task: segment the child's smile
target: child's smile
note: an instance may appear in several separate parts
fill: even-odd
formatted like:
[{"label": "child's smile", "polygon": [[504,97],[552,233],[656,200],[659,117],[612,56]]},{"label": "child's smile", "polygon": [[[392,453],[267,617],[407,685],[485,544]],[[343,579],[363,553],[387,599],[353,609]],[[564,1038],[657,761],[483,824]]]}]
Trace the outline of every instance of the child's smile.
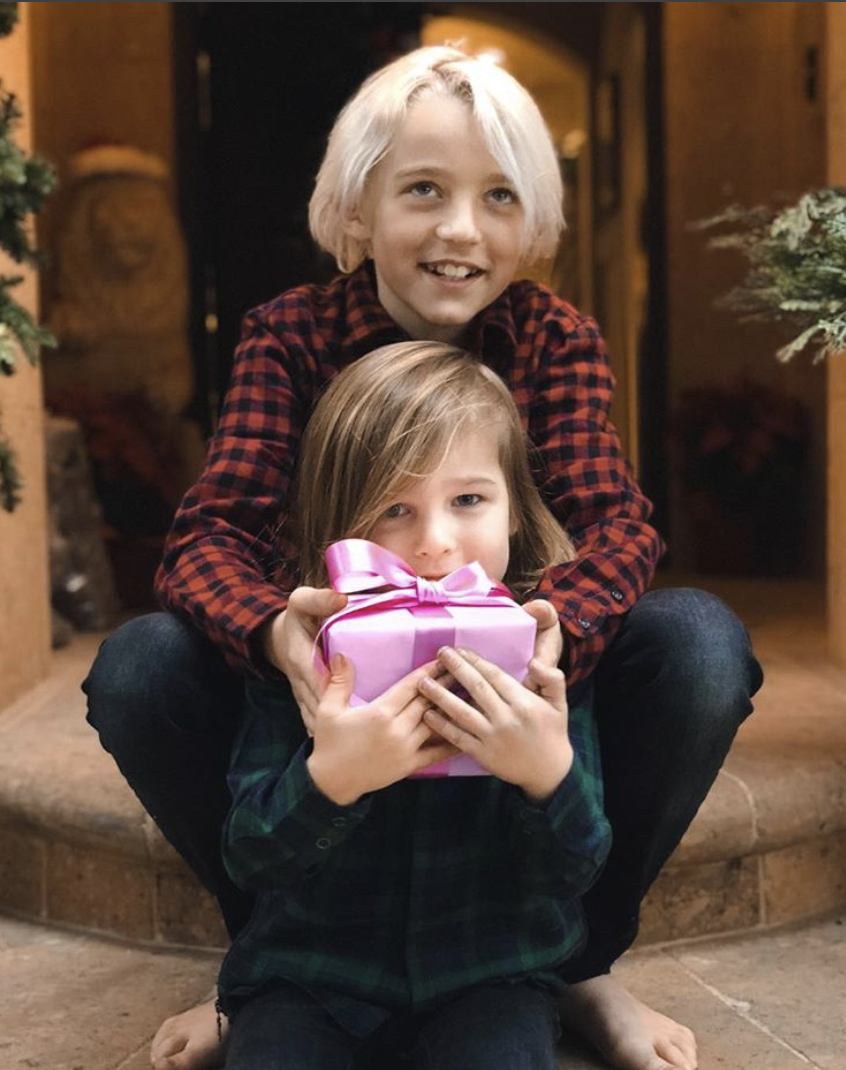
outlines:
[{"label": "child's smile", "polygon": [[468,105],[454,99],[428,95],[413,105],[391,148],[374,171],[360,218],[351,223],[351,232],[368,243],[376,271],[379,299],[389,313],[413,338],[460,342],[473,317],[499,296],[513,278],[524,247],[524,213],[515,189],[489,150]]},{"label": "child's smile", "polygon": [[442,263],[424,265],[433,273],[441,277],[461,279],[481,274],[480,269],[474,267],[466,264]]}]

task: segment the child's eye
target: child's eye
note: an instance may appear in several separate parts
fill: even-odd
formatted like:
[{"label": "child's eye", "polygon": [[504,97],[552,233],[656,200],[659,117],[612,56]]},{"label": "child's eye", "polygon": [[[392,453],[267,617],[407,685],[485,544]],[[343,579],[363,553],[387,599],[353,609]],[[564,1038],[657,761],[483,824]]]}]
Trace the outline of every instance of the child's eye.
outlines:
[{"label": "child's eye", "polygon": [[386,518],[396,518],[405,515],[408,510],[402,503],[395,503],[386,509],[382,515]]},{"label": "child's eye", "polygon": [[437,191],[434,183],[427,181],[419,181],[408,187],[408,192],[416,196],[423,197],[431,197],[435,195]]},{"label": "child's eye", "polygon": [[464,508],[474,506],[482,501],[481,495],[473,493],[457,495],[454,501],[457,506]]},{"label": "child's eye", "polygon": [[498,187],[490,191],[488,195],[496,204],[514,204],[518,203],[518,198],[515,191],[506,187]]}]

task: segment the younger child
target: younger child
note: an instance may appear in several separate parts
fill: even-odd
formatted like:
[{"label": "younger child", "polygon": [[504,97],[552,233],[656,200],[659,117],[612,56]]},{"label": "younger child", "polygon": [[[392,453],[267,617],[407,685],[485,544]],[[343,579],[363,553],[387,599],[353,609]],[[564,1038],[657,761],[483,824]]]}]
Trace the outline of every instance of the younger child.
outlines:
[{"label": "younger child", "polygon": [[[309,737],[287,684],[249,682],[245,722],[234,749],[229,779],[234,801],[224,828],[225,862],[234,882],[259,893],[252,918],[233,943],[220,973],[220,1002],[231,1023],[226,1069],[370,1067],[390,1052],[428,1070],[556,1070],[558,968],[587,935],[579,897],[593,882],[609,849],[610,829],[602,811],[597,743],[587,694],[568,708],[562,671],[532,660],[525,686],[473,653],[444,649],[438,663],[411,673],[366,706],[349,707],[355,674],[349,661],[337,654]],[[503,382],[466,352],[440,343],[419,342],[384,346],[342,371],[319,401],[302,441],[295,515],[300,571],[306,583],[327,587],[323,555],[328,544],[347,537],[367,538],[401,557],[418,575],[433,581],[477,560],[490,578],[528,594],[550,563],[573,557],[568,540],[541,502],[528,465],[519,415]],[[448,779],[404,779],[458,749],[473,756],[492,776]],[[447,672],[473,697],[472,706],[448,690],[438,672]]]}]

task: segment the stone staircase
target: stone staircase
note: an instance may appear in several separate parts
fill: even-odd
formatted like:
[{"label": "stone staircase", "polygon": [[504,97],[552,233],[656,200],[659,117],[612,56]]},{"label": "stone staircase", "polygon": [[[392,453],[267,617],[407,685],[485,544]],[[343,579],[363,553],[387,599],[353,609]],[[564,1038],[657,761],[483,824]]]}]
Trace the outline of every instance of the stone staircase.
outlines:
[{"label": "stone staircase", "polygon": [[[655,884],[645,904],[639,946],[728,933],[749,933],[820,915],[846,906],[846,673],[826,658],[823,589],[806,581],[696,581],[728,600],[748,625],[767,680],[720,776],[685,838]],[[214,904],[147,817],[84,721],[84,698],[78,686],[93,658],[100,636],[82,635],[54,654],[51,676],[0,714],[0,910],[13,915],[160,947],[224,948],[227,939]]]}]

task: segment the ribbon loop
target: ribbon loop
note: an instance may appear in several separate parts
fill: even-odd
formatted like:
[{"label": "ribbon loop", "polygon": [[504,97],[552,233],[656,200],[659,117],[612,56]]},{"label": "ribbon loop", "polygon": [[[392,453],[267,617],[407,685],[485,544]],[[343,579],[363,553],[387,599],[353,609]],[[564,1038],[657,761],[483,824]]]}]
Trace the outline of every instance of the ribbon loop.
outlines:
[{"label": "ribbon loop", "polygon": [[441,604],[454,599],[484,596],[495,589],[499,591],[501,586],[492,582],[477,562],[464,565],[439,581],[431,581],[417,575],[401,558],[375,543],[360,539],[346,539],[331,544],[326,551],[326,564],[331,584],[336,591],[348,594],[388,587],[415,594],[419,602]]},{"label": "ribbon loop", "polygon": [[360,539],[345,539],[332,544],[326,549],[325,559],[331,584],[336,591],[349,595],[346,607],[324,621],[315,640],[314,648],[316,652],[325,630],[333,621],[347,616],[378,612],[386,609],[411,608],[422,605],[447,605],[451,603],[463,603],[468,605],[513,604],[509,590],[501,584],[491,580],[478,562],[462,566],[440,580],[432,581],[418,576],[401,558],[375,543]]},{"label": "ribbon loop", "polygon": [[342,593],[352,593],[384,586],[402,588],[413,587],[417,577],[405,562],[396,555],[372,542],[361,539],[344,539],[331,544],[326,551],[325,558],[330,581],[334,589]]},{"label": "ribbon loop", "polygon": [[422,577],[417,577],[416,584],[416,588],[418,601],[422,604],[444,604],[449,600],[449,596],[443,584],[439,581],[430,581]]}]

